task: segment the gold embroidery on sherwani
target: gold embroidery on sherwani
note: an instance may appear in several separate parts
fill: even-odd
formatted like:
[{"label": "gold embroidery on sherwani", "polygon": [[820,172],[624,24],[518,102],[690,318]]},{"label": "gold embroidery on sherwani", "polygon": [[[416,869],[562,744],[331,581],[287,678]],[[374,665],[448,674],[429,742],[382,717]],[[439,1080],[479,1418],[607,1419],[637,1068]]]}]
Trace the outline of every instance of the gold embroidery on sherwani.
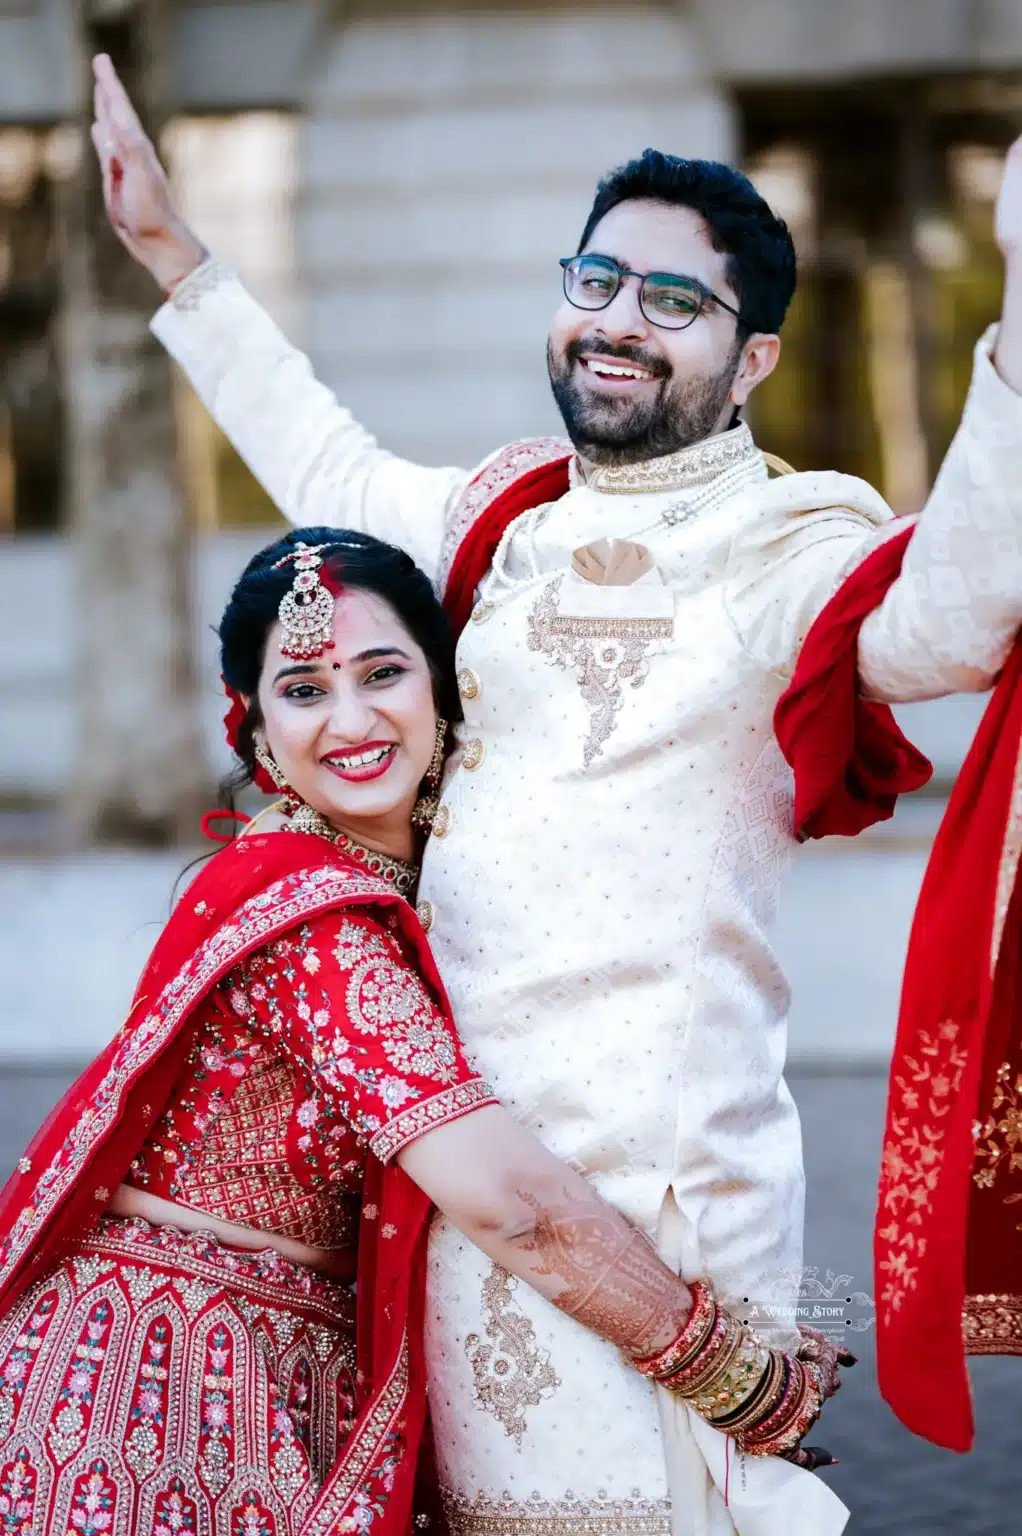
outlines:
[{"label": "gold embroidery on sherwani", "polygon": [[445,1492],[444,1503],[452,1536],[671,1536],[670,1507],[668,1501],[643,1498],[637,1489],[628,1499],[566,1497],[559,1500],[545,1499],[536,1494],[522,1501],[507,1492],[499,1498],[490,1498],[480,1493],[472,1498]]},{"label": "gold embroidery on sherwani", "polygon": [[[891,1244],[892,1256],[880,1265],[886,1273],[879,1300],[889,1315],[898,1310],[906,1293],[916,1287],[917,1259],[922,1257],[925,1241],[919,1242],[916,1232],[930,1212],[943,1156],[947,1122],[960,1086],[966,1059],[957,1042],[960,1027],[952,1020],[945,1020],[933,1035],[922,1031],[918,1058],[906,1057],[905,1073],[896,1079],[893,1092],[890,1145],[885,1149],[882,1176],[885,1187],[879,1214],[890,1216],[879,1236]],[[910,1123],[922,1100],[926,1102],[927,1120],[917,1128]]]},{"label": "gold embroidery on sherwani", "polygon": [[575,472],[576,477],[591,489],[606,494],[630,495],[679,490],[703,485],[736,466],[762,458],[745,423],[733,430],[716,435],[666,456],[631,464],[609,467],[579,465]]},{"label": "gold embroidery on sherwani", "polygon": [[519,1447],[526,1427],[526,1411],[553,1395],[560,1384],[546,1352],[539,1349],[532,1323],[513,1303],[513,1292],[519,1281],[499,1266],[493,1265],[483,1284],[482,1297],[487,1342],[474,1332],[465,1339],[465,1350],[473,1371],[476,1402],[500,1422],[507,1436],[514,1439]]},{"label": "gold embroidery on sherwani", "polygon": [[560,579],[543,590],[529,614],[527,647],[546,656],[563,670],[574,670],[591,719],[590,730],[583,747],[583,765],[588,768],[614,731],[623,702],[623,683],[627,681],[634,690],[641,687],[649,673],[648,650],[652,641],[673,636],[672,618],[642,618],[578,617],[561,615],[556,608]]}]

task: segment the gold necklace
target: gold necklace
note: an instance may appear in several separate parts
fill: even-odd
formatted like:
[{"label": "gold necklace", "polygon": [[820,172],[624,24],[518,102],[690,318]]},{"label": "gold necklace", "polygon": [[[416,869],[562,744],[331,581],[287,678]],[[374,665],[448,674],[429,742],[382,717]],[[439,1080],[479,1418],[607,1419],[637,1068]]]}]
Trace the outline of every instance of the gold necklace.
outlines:
[{"label": "gold necklace", "polygon": [[420,870],[416,865],[369,848],[333,827],[323,815],[305,803],[297,807],[291,815],[286,830],[319,836],[334,844],[373,874],[394,887],[399,894],[411,900]]}]

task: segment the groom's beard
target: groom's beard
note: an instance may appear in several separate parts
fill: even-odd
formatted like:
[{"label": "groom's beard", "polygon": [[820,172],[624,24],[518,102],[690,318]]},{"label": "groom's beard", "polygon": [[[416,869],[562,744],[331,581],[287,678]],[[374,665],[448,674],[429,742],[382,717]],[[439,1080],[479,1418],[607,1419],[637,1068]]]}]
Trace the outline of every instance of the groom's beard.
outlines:
[{"label": "groom's beard", "polygon": [[[553,394],[574,447],[581,457],[596,465],[612,466],[640,462],[674,453],[711,435],[725,410],[741,356],[742,342],[736,338],[735,347],[718,374],[677,380],[661,359],[647,357],[639,347],[614,347],[592,341],[572,340],[557,357],[548,341],[548,371]],[[650,370],[661,381],[655,392],[640,399],[610,396],[587,388],[580,357],[597,355]]]}]

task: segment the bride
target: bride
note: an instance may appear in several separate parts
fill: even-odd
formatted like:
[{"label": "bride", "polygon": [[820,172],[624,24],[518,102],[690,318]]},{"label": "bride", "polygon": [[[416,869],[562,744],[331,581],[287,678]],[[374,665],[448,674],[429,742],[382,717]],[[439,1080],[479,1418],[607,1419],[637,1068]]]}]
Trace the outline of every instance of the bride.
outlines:
[{"label": "bride", "polygon": [[768,1349],[697,1281],[687,1287],[628,1223],[506,1113],[466,1060],[425,936],[431,914],[413,907],[417,851],[430,819],[451,723],[460,717],[451,634],[427,579],[404,553],[364,535],[320,528],[297,530],[255,556],[238,581],[220,626],[229,738],[246,776],[282,794],[281,807],[216,853],[184,894],[150,958],[125,1025],[49,1116],[0,1197],[0,1526],[21,1536],[166,1536],[196,1532],[241,1536],[399,1536],[444,1522],[432,1485],[423,1353],[424,1250],[433,1204],[505,1270],[624,1351],[633,1363],[754,1454],[786,1454],[811,1467],[831,1458],[798,1445],[838,1382],[836,1351],[815,1335],[796,1358]]}]

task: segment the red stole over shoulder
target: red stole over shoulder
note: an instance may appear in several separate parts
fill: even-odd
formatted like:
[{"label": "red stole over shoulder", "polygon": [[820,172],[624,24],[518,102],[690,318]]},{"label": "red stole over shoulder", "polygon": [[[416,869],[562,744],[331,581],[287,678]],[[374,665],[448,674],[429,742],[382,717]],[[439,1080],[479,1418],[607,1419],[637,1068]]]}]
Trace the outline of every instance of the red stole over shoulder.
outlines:
[{"label": "red stole over shoulder", "polygon": [[[968,1450],[974,1434],[965,1352],[1022,1354],[1022,1189],[1017,1173],[1022,1161],[1022,1033],[1019,1029],[1022,891],[1017,880],[1022,833],[1022,648],[1018,642],[1003,670],[952,794],[926,869],[910,937],[890,1080],[875,1238],[879,1381],[884,1397],[909,1429],[950,1449]],[[928,765],[909,747],[886,710],[857,697],[856,650],[859,626],[897,577],[911,529],[876,550],[849,578],[818,619],[805,642],[791,687],[776,709],[776,734],[796,777],[796,822],[802,834],[852,831],[890,814],[896,794],[924,782]]]},{"label": "red stole over shoulder", "polygon": [[[166,1103],[191,1044],[197,1009],[214,986],[248,954],[321,912],[370,904],[387,908],[396,917],[424,979],[448,1013],[449,1005],[420,926],[408,905],[387,885],[322,840],[278,831],[239,840],[215,855],[184,894],[146,965],[127,1023],[52,1111],[0,1196],[0,1309],[7,1310],[27,1286],[51,1267],[66,1245],[93,1226]],[[358,1369],[367,1391],[355,1427],[303,1525],[303,1536],[337,1536],[355,1518],[357,1493],[370,1481],[374,1494],[394,1479],[373,1527],[374,1536],[407,1536],[412,1528],[413,1487],[426,1414],[423,1326],[426,1242],[431,1203],[396,1165],[386,1167],[368,1157],[362,1209],[375,1207],[379,1216],[361,1223],[358,1263]]]}]

